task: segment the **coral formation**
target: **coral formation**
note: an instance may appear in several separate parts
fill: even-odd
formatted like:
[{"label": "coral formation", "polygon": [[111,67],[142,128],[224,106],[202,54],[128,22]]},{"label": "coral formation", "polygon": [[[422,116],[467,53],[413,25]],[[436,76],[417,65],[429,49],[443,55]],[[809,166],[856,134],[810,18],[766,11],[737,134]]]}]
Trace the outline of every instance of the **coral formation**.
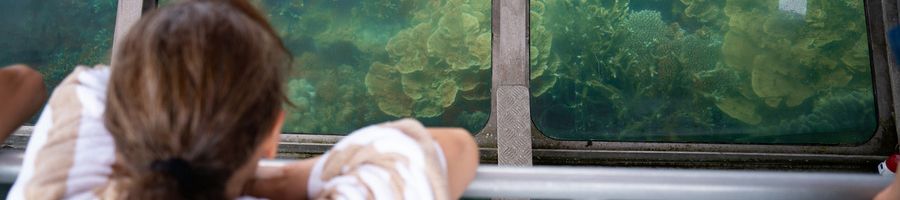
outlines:
[{"label": "coral formation", "polygon": [[759,99],[767,106],[773,109],[796,107],[808,102],[810,98],[837,88],[856,87],[847,85],[854,79],[870,79],[866,35],[864,15],[856,14],[847,11],[862,11],[862,5],[837,1],[813,1],[809,2],[805,13],[781,10],[777,2],[761,1],[757,2],[735,1],[726,2],[726,14],[730,19],[723,47],[724,61],[733,69],[750,76],[753,94],[747,98]]},{"label": "coral formation", "polygon": [[[804,2],[804,9],[780,5],[778,1],[711,0],[683,0],[670,4],[631,2],[626,0],[574,1],[531,0],[531,71],[532,117],[537,127],[549,136],[562,139],[768,143],[839,143],[856,142],[868,134],[873,123],[871,83],[864,14],[861,3],[853,0]],[[841,139],[820,139],[814,135],[832,134],[836,131],[860,133]],[[847,113],[861,120],[843,120],[844,124],[815,129],[807,128],[840,120]],[[810,134],[804,138],[793,140],[773,140],[772,136]],[[842,108],[861,109],[852,112]]]},{"label": "coral formation", "polygon": [[413,112],[410,106],[413,102],[413,99],[406,95],[397,95],[403,93],[407,89],[398,85],[392,83],[400,78],[400,74],[391,66],[376,62],[370,68],[365,78],[366,87],[369,94],[373,96],[378,104],[379,108],[387,114],[395,116],[408,116]]},{"label": "coral formation", "polygon": [[385,48],[390,55],[399,58],[396,64],[398,71],[402,73],[409,73],[423,70],[426,65],[428,65],[427,42],[426,37],[417,37],[420,33],[430,31],[433,27],[429,24],[419,24],[413,28],[401,31],[393,38],[388,42]]},{"label": "coral formation", "polygon": [[814,103],[814,108],[808,113],[791,120],[785,120],[768,129],[773,132],[790,133],[842,133],[853,132],[859,130],[874,130],[876,121],[874,113],[874,101],[870,92],[862,90],[857,91],[841,91],[825,95],[818,99]]},{"label": "coral formation", "polygon": [[717,7],[714,1],[706,0],[681,0],[681,2],[687,6],[683,11],[686,16],[690,17],[697,18],[702,21],[707,22],[716,20],[721,14],[721,9]]},{"label": "coral formation", "polygon": [[696,21],[700,27],[696,28],[700,28],[704,27],[710,29],[720,29],[727,24],[727,20],[721,20],[727,18],[724,13],[724,1],[718,0],[681,0],[680,2],[686,6],[679,13],[683,14],[685,21]]},{"label": "coral formation", "polygon": [[490,116],[486,112],[478,111],[471,112],[467,111],[463,111],[459,116],[457,120],[461,122],[463,127],[469,130],[478,130],[485,126]]},{"label": "coral formation", "polygon": [[762,118],[757,112],[756,104],[745,99],[739,97],[735,98],[724,97],[719,100],[715,103],[716,107],[725,113],[732,117],[742,121],[746,123],[754,125],[759,124],[762,120]]},{"label": "coral formation", "polygon": [[[489,85],[484,84],[484,75],[489,74],[491,53],[491,39],[489,19],[489,2],[482,1],[448,0],[442,4],[418,12],[420,17],[413,20],[417,24],[411,28],[402,30],[387,43],[386,50],[394,62],[378,65],[399,73],[399,78],[384,79],[380,82],[366,82],[371,96],[389,96],[393,98],[375,98],[382,110],[387,114],[398,117],[435,117],[440,115],[449,107],[454,105],[459,94],[466,100],[485,100],[489,98]],[[391,90],[372,90],[381,87],[402,87],[402,92]],[[383,73],[383,71],[370,71],[368,77],[375,73]],[[396,101],[396,98],[405,99],[411,99],[411,101]]]},{"label": "coral formation", "polygon": [[483,113],[489,109],[491,53],[490,2],[470,0],[440,0],[432,1],[410,0],[336,1],[275,1],[257,1],[269,14],[270,19],[294,55],[294,69],[289,78],[290,99],[297,107],[291,109],[284,130],[288,132],[309,133],[343,134],[366,125],[403,117],[416,117],[427,125],[465,126],[475,133],[484,125],[470,126],[480,116],[471,113]]},{"label": "coral formation", "polygon": [[552,36],[543,24],[542,17],[545,7],[542,1],[533,1],[531,5],[530,18],[534,24],[531,28],[531,46],[529,51],[530,71],[531,69],[530,79],[533,86],[537,86],[530,89],[533,96],[540,96],[554,86],[559,76],[555,75],[560,63],[557,57],[551,57]]},{"label": "coral formation", "polygon": [[654,11],[644,10],[629,14],[621,24],[625,29],[625,38],[622,47],[627,50],[629,54],[636,62],[632,65],[653,66],[654,54],[657,45],[661,43],[671,31],[662,20],[660,12]]}]

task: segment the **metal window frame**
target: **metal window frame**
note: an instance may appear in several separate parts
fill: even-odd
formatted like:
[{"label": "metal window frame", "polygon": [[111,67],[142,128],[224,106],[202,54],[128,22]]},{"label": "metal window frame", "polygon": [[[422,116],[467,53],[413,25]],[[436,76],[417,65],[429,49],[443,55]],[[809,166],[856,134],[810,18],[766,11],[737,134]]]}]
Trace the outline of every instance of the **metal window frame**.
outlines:
[{"label": "metal window frame", "polygon": [[[590,164],[628,166],[671,166],[727,168],[820,168],[842,169],[874,164],[883,160],[883,156],[894,151],[898,141],[896,125],[898,121],[892,114],[900,105],[900,73],[886,47],[884,31],[898,23],[898,3],[894,0],[865,0],[878,115],[880,120],[877,131],[868,142],[857,146],[792,145],[707,144],[699,143],[650,143],[638,142],[562,141],[548,138],[533,126],[530,116],[528,45],[529,0],[494,0],[492,4],[492,80],[490,117],[486,125],[475,137],[481,148],[483,162],[508,165],[555,164]],[[339,140],[342,136],[284,134],[279,149],[281,158],[303,158],[323,153]],[[138,20],[142,11],[148,10],[145,5],[155,7],[156,0],[119,0],[114,43],[114,50],[126,30]],[[7,144],[25,147],[31,127],[23,127]]]}]

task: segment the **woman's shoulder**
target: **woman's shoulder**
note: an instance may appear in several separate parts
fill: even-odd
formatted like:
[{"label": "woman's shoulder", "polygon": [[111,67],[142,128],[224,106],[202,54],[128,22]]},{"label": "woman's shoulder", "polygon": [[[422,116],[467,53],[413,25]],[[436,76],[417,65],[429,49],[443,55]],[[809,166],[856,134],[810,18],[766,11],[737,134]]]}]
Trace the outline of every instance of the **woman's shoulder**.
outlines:
[{"label": "woman's shoulder", "polygon": [[109,67],[96,67],[92,68],[79,66],[57,86],[41,114],[29,141],[26,151],[22,170],[10,193],[10,197],[19,197],[31,199],[54,199],[92,195],[94,190],[106,184],[115,158],[114,141],[103,124],[103,115],[107,82],[109,77]]},{"label": "woman's shoulder", "polygon": [[[75,67],[71,73],[65,77],[53,92],[55,96],[58,90],[66,90],[70,87],[83,87],[81,92],[101,93],[105,94],[107,84],[109,80],[110,72],[110,67],[103,65],[98,65],[91,67],[80,65]],[[82,90],[87,88],[88,90]]]}]

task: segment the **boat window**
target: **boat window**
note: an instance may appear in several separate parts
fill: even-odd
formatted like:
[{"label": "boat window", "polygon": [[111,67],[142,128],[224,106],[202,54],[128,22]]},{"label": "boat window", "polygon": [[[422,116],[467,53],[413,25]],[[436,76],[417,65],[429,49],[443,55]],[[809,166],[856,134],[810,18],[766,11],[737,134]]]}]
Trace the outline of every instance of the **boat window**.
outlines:
[{"label": "boat window", "polygon": [[715,1],[695,0],[630,1],[624,0],[574,1],[530,0],[530,79],[532,120],[538,129],[548,137],[564,140],[636,141],[771,144],[858,144],[868,141],[875,132],[876,118],[868,36],[863,0],[719,0]]}]

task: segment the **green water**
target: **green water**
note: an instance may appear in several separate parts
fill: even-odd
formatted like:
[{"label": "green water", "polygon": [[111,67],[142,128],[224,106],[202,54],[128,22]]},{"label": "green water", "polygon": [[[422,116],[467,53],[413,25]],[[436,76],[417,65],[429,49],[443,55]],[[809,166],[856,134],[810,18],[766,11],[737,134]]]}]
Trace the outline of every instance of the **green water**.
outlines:
[{"label": "green water", "polygon": [[0,2],[0,67],[16,63],[26,64],[41,72],[49,89],[53,88],[78,65],[108,64],[112,41],[117,6],[116,1],[108,0],[58,0],[28,1],[8,0]]},{"label": "green water", "polygon": [[[294,56],[294,65],[288,81],[289,98],[295,106],[291,108],[283,131],[293,133],[344,134],[367,125],[412,116],[430,126],[444,126],[463,127],[474,133],[481,131],[488,119],[490,106],[491,66],[490,1],[478,0],[362,0],[340,1],[252,0],[265,12]],[[174,1],[166,1],[159,4],[165,7]]]},{"label": "green water", "polygon": [[865,16],[862,0],[611,0],[591,1],[531,0],[531,70],[532,118],[536,126],[548,137],[566,140],[693,142],[782,144],[858,144],[866,141],[875,133],[876,119]]}]

